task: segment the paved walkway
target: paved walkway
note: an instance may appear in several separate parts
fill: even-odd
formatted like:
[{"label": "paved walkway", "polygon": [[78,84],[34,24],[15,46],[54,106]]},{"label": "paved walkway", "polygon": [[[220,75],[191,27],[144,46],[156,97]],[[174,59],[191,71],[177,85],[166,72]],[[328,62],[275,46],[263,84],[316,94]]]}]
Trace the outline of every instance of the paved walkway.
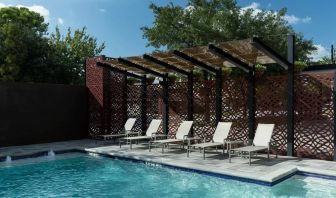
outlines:
[{"label": "paved walkway", "polygon": [[269,161],[265,156],[261,155],[253,159],[251,167],[248,164],[248,159],[237,157],[232,158],[232,162],[230,164],[227,155],[222,156],[221,151],[210,150],[206,154],[206,159],[203,160],[202,154],[197,151],[191,152],[189,159],[184,151],[178,148],[167,149],[165,153],[161,153],[161,148],[154,148],[150,153],[146,144],[134,145],[132,151],[126,144],[121,148],[117,145],[110,142],[98,141],[98,142],[88,139],[80,140],[30,145],[24,146],[4,147],[0,148],[0,159],[3,159],[7,156],[24,156],[31,155],[35,153],[44,152],[51,150],[56,151],[54,152],[75,149],[83,150],[91,152],[110,155],[120,157],[124,157],[169,165],[221,174],[239,177],[272,183],[280,179],[297,171],[300,171],[331,176],[336,176],[336,162],[320,160],[306,159],[301,159],[281,156],[278,158],[272,155]]}]

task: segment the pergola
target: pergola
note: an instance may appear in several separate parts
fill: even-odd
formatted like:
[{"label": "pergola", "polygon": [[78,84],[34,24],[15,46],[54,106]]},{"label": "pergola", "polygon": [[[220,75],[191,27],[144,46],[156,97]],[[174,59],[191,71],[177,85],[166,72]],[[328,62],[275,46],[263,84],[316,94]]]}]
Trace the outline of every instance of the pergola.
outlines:
[{"label": "pergola", "polygon": [[[166,52],[161,52],[123,58],[114,58],[104,57],[102,61],[98,62],[97,65],[107,68],[112,71],[122,73],[126,76],[140,79],[143,85],[142,96],[142,100],[146,102],[146,75],[149,74],[157,77],[162,78],[163,92],[163,127],[164,133],[168,133],[168,99],[169,95],[168,86],[168,73],[177,73],[188,78],[188,103],[187,107],[188,113],[188,120],[193,120],[193,70],[197,68],[206,71],[215,76],[216,82],[216,122],[221,121],[222,103],[222,70],[224,66],[237,67],[248,74],[248,139],[251,143],[254,137],[255,121],[255,64],[277,64],[288,71],[287,102],[287,114],[288,118],[287,123],[287,155],[293,156],[294,152],[294,107],[293,103],[294,97],[294,65],[295,37],[292,35],[288,35],[288,46],[287,59],[281,56],[259,38],[255,37],[248,39],[209,44],[208,46],[202,46]],[[147,122],[144,114],[142,112],[142,123]],[[146,109],[146,104],[141,107]]]}]

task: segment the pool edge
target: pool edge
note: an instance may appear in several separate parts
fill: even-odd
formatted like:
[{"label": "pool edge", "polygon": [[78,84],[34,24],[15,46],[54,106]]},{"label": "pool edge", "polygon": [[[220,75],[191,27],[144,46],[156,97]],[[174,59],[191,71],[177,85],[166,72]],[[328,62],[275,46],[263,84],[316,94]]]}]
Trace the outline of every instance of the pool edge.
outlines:
[{"label": "pool edge", "polygon": [[[310,172],[297,169],[289,171],[283,175],[271,182],[267,181],[249,178],[239,176],[229,175],[221,173],[208,171],[194,168],[189,168],[170,164],[162,162],[159,162],[147,159],[143,159],[133,156],[124,156],[116,154],[106,153],[89,150],[78,148],[74,148],[70,149],[56,150],[54,152],[55,154],[78,153],[92,154],[104,157],[115,159],[128,161],[150,165],[151,164],[159,165],[166,168],[187,172],[190,172],[208,176],[239,181],[247,183],[251,183],[259,185],[268,186],[270,187],[278,184],[290,178],[295,175],[299,175],[303,176],[320,178],[325,179],[332,180],[336,180],[336,175],[329,175],[317,173]],[[18,160],[23,159],[34,158],[43,156],[47,156],[49,151],[48,150],[44,151],[41,151],[30,154],[20,155],[12,155],[12,160]],[[0,156],[0,163],[6,161],[6,156]]]}]

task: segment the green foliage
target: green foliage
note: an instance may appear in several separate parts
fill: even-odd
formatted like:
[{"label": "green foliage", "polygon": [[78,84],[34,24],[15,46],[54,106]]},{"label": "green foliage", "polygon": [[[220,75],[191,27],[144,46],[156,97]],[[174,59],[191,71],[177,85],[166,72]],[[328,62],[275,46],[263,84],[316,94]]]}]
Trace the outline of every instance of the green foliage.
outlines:
[{"label": "green foliage", "polygon": [[307,64],[305,62],[301,61],[295,61],[294,66],[294,71],[296,72],[300,72],[304,70],[307,66]]},{"label": "green foliage", "polygon": [[71,84],[82,84],[84,77],[84,70],[83,66],[85,58],[94,56],[101,53],[104,48],[105,48],[105,44],[98,45],[97,40],[89,36],[86,31],[86,27],[79,30],[75,30],[73,34],[72,33],[70,28],[69,28],[65,37],[61,36],[60,32],[58,27],[56,27],[55,33],[52,33],[49,39],[49,45],[51,49],[49,56],[49,65],[52,65],[54,68],[54,73],[52,81],[57,82],[59,78],[62,83]]},{"label": "green foliage", "polygon": [[155,80],[155,76],[148,75],[147,78],[147,84],[153,84],[154,80]]},{"label": "green foliage", "polygon": [[[256,13],[252,8],[243,12],[234,0],[188,0],[188,9],[175,5],[171,3],[165,6],[159,6],[151,3],[150,8],[153,12],[155,18],[152,27],[142,27],[143,35],[148,41],[148,45],[156,48],[165,47],[169,49],[181,49],[194,46],[205,45],[212,42],[221,42],[225,41],[249,38],[253,36],[257,36],[261,38],[269,45],[282,55],[285,56],[287,45],[287,35],[295,33],[293,29],[284,18],[286,12],[285,8],[278,11],[263,11]],[[296,33],[297,59],[307,61],[309,60],[308,56],[316,49],[313,45],[312,40],[306,40],[301,33]]]},{"label": "green foliage", "polygon": [[26,75],[40,66],[40,62],[44,60],[46,55],[45,51],[48,49],[47,40],[44,36],[47,30],[47,25],[44,21],[43,17],[36,13],[32,12],[25,8],[8,7],[8,8],[0,8],[0,77],[0,81],[18,81],[27,79]]},{"label": "green foliage", "polygon": [[332,61],[330,57],[326,56],[325,57],[321,57],[323,58],[321,59],[316,63],[319,64],[332,64]]},{"label": "green foliage", "polygon": [[230,67],[224,67],[222,68],[222,72],[225,76],[229,76],[232,72],[232,68]]},{"label": "green foliage", "polygon": [[69,84],[82,84],[84,77],[83,65],[85,57],[89,57],[97,55],[104,49],[105,44],[98,45],[96,39],[88,35],[85,27],[79,30],[75,30],[73,34],[69,28],[65,37],[61,36],[58,27],[52,35],[47,38],[47,32],[48,24],[44,23],[44,18],[38,13],[30,11],[26,8],[9,7],[7,8],[0,8],[0,81],[13,81],[36,82],[58,83]]},{"label": "green foliage", "polygon": [[203,78],[204,76],[203,72],[200,70],[193,70],[193,76],[195,80],[199,80]]},{"label": "green foliage", "polygon": [[266,71],[267,67],[263,65],[259,64],[256,64],[255,67],[255,71],[258,73],[264,73]]},{"label": "green foliage", "polygon": [[136,83],[136,82],[140,82],[141,81],[136,78],[130,77],[128,77],[127,80],[128,84],[131,84],[132,85]]}]

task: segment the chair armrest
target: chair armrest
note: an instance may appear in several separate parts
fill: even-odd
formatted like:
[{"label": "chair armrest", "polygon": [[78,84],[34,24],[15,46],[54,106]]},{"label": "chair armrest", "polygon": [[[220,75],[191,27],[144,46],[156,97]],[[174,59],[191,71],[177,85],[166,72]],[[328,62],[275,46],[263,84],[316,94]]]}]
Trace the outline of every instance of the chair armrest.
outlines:
[{"label": "chair armrest", "polygon": [[129,131],[125,131],[125,134],[138,134],[140,132]]},{"label": "chair armrest", "polygon": [[152,133],[152,136],[151,134],[152,140],[153,138],[156,142],[157,137],[168,137],[168,135],[156,133]]},{"label": "chair armrest", "polygon": [[151,134],[152,137],[159,136],[160,134],[156,132]]},{"label": "chair armrest", "polygon": [[152,134],[152,137],[168,137],[168,135],[162,134],[157,134],[153,136]]}]

